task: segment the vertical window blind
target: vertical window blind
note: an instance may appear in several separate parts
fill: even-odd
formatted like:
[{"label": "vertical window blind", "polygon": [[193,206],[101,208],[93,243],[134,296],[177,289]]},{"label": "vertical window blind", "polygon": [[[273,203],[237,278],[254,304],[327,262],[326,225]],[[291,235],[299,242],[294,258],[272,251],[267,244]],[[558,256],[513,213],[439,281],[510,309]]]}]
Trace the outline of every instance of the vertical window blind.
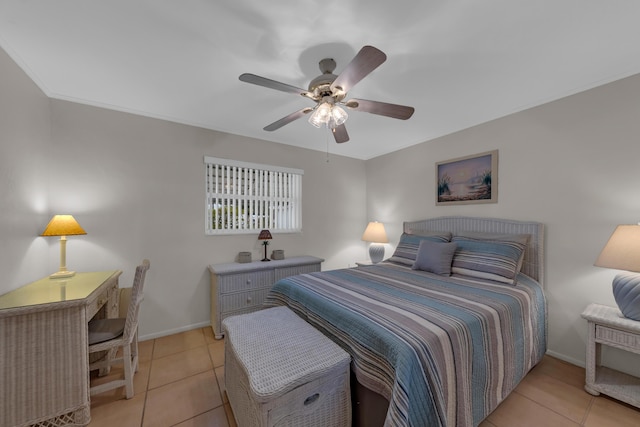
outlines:
[{"label": "vertical window blind", "polygon": [[205,156],[204,160],[206,173],[205,230],[207,235],[252,233],[264,229],[268,229],[273,232],[298,232],[302,230],[301,200],[303,170],[294,169],[236,161]]}]

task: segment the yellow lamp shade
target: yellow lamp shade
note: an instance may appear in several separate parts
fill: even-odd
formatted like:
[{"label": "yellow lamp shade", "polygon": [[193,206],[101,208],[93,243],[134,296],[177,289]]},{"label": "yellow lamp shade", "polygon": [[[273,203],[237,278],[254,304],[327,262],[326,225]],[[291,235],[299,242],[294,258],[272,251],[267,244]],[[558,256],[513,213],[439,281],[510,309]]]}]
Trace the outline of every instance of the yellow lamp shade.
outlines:
[{"label": "yellow lamp shade", "polygon": [[55,215],[50,221],[41,236],[57,236],[80,235],[88,234],[86,232],[79,224],[72,215]]}]

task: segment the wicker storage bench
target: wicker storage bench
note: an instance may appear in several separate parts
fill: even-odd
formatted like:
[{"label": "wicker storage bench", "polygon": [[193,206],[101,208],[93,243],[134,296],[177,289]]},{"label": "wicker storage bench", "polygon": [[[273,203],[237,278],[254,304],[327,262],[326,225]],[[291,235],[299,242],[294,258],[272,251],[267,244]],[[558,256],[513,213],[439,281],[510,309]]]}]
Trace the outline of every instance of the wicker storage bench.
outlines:
[{"label": "wicker storage bench", "polygon": [[336,344],[286,307],[275,307],[260,311],[229,317],[222,322],[225,335],[225,384],[228,398],[239,427],[269,426],[342,427],[351,425],[350,378],[350,356]]}]

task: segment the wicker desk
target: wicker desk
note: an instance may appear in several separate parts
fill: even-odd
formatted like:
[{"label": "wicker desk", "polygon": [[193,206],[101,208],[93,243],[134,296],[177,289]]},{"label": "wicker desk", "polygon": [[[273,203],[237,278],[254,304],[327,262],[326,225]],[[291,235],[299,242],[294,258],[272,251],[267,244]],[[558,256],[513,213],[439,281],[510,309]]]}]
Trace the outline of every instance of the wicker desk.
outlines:
[{"label": "wicker desk", "polygon": [[44,426],[87,425],[90,420],[87,322],[104,306],[108,317],[117,316],[118,278],[123,272],[116,270],[104,272],[78,273],[74,277],[63,279],[42,279],[0,296],[0,370],[2,377],[0,384],[0,426]]}]

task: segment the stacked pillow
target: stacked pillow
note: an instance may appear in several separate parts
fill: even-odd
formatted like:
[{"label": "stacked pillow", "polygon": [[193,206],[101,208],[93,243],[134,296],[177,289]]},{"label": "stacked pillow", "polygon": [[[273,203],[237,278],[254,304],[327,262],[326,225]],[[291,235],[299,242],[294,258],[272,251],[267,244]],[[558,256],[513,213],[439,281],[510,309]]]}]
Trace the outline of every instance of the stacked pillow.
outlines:
[{"label": "stacked pillow", "polygon": [[452,263],[452,272],[474,277],[489,279],[509,284],[513,284],[516,277],[521,268],[526,247],[529,239],[529,235],[515,235],[484,233],[459,233],[451,239],[459,246]]},{"label": "stacked pillow", "polygon": [[389,260],[411,266],[412,269],[426,271],[441,275],[458,274],[512,284],[521,268],[525,252],[530,236],[523,234],[510,234],[467,232],[460,232],[454,236],[447,232],[420,232],[420,234],[413,234],[403,233],[393,255]]}]

